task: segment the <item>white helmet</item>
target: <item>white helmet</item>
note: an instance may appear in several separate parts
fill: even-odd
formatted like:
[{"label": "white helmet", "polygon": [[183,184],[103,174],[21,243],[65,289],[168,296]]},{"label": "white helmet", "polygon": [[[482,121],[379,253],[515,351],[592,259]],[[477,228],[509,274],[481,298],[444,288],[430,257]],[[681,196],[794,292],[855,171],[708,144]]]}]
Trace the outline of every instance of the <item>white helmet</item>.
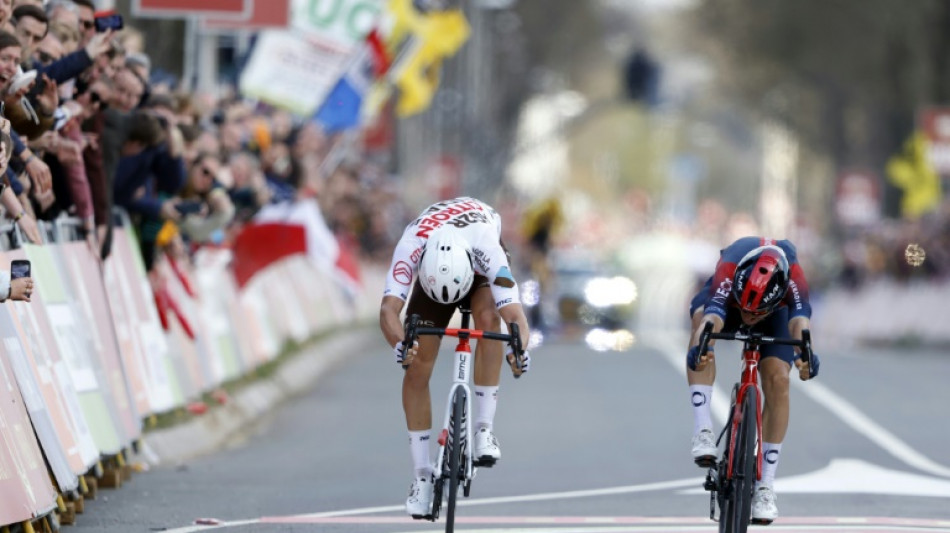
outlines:
[{"label": "white helmet", "polygon": [[419,267],[419,281],[422,288],[431,299],[443,304],[454,304],[468,294],[474,279],[474,273],[468,243],[453,230],[444,226],[431,233],[424,248]]}]

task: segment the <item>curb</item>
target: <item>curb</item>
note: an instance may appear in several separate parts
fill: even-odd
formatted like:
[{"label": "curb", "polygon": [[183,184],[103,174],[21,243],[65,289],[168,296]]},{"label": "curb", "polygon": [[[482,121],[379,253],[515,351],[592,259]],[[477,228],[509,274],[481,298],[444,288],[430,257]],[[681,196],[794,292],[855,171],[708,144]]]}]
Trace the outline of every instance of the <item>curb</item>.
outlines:
[{"label": "curb", "polygon": [[214,407],[199,417],[177,426],[145,433],[142,438],[143,448],[142,454],[151,465],[180,464],[194,458],[220,450],[233,438],[257,424],[261,418],[284,401],[312,388],[315,382],[368,338],[379,333],[369,326],[362,326],[321,340],[304,348],[281,365],[272,376],[248,386],[236,393],[226,405]]}]

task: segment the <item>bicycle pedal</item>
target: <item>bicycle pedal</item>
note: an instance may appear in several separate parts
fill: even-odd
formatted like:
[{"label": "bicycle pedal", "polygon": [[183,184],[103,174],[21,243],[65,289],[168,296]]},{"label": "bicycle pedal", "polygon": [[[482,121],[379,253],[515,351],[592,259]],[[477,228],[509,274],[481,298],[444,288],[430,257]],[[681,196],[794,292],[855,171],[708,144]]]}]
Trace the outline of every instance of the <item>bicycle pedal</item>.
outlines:
[{"label": "bicycle pedal", "polygon": [[479,467],[490,468],[494,466],[497,461],[496,459],[489,457],[481,457],[473,461],[473,467]]},{"label": "bicycle pedal", "polygon": [[702,468],[714,468],[717,464],[716,458],[713,456],[704,456],[693,458],[696,465]]},{"label": "bicycle pedal", "polygon": [[760,519],[753,518],[749,521],[753,525],[765,526],[770,525],[773,521],[774,520],[766,519]]},{"label": "bicycle pedal", "polygon": [[414,514],[410,516],[415,520],[426,520],[434,522],[435,520],[434,516],[432,514],[422,515],[418,515]]}]

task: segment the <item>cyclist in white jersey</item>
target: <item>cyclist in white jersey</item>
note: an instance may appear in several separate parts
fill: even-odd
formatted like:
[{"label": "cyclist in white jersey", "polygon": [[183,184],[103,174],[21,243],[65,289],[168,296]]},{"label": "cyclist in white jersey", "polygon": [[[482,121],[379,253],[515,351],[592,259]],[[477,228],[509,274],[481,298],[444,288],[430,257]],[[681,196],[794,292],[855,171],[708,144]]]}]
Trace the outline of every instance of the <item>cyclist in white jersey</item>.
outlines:
[{"label": "cyclist in white jersey", "polygon": [[[511,272],[508,254],[501,241],[501,220],[497,212],[487,204],[468,196],[432,204],[407,226],[395,248],[380,309],[380,326],[385,338],[394,349],[398,364],[409,364],[403,380],[402,395],[414,468],[413,480],[406,503],[407,513],[415,518],[427,518],[430,513],[434,478],[430,453],[430,436],[432,425],[431,402],[428,385],[441,340],[435,336],[423,336],[407,351],[406,360],[402,360],[404,329],[400,316],[408,300],[406,315],[420,314],[420,326],[446,328],[459,303],[468,304],[476,330],[500,331],[502,321],[519,325],[523,346],[528,346],[529,326],[520,302],[517,284]],[[505,345],[498,341],[480,340],[475,349],[474,380],[476,412],[473,454],[477,465],[490,466],[500,458],[500,450],[492,430],[502,363],[505,357]],[[524,358],[524,370],[528,369],[530,358],[526,351]]]}]

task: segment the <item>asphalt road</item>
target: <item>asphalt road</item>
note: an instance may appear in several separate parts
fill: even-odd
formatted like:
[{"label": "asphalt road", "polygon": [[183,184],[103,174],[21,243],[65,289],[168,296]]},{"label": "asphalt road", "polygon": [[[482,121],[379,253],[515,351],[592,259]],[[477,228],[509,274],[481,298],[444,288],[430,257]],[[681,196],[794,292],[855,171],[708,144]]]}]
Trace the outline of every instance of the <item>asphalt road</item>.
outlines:
[{"label": "asphalt road", "polygon": [[[633,347],[623,352],[595,352],[577,338],[551,340],[533,352],[531,372],[518,381],[504,374],[495,428],[504,454],[496,468],[479,470],[469,499],[460,498],[458,530],[472,532],[619,532],[716,531],[708,517],[709,497],[700,489],[704,472],[693,465],[688,454],[692,420],[683,370],[683,332],[642,331]],[[164,465],[137,475],[119,490],[103,490],[69,531],[114,533],[135,531],[392,532],[440,531],[444,523],[413,522],[401,510],[412,472],[400,400],[401,373],[376,330],[367,330],[365,348],[332,369],[310,392],[283,405],[227,449],[182,465]],[[816,381],[792,386],[792,422],[777,477],[779,519],[768,531],[950,531],[950,468],[945,447],[950,436],[946,415],[950,354],[924,350],[861,350],[822,353],[822,374]],[[450,353],[444,349],[431,384],[437,425],[441,422],[449,380]],[[739,370],[726,362],[729,352],[720,349],[718,409],[725,407],[725,395]],[[199,518],[221,521],[218,527],[194,525]]]}]

